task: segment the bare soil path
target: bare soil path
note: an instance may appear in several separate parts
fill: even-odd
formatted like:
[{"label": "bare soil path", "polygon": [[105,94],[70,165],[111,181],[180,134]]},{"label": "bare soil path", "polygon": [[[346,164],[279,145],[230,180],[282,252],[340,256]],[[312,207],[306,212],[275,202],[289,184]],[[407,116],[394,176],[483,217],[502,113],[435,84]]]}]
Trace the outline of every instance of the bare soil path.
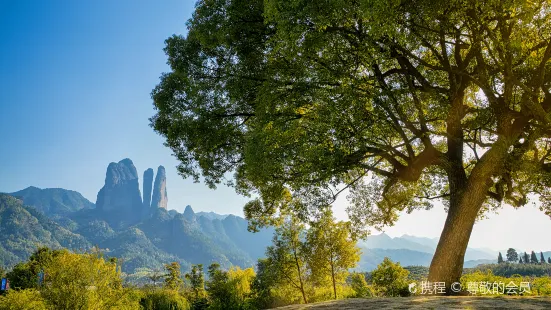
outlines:
[{"label": "bare soil path", "polygon": [[516,309],[551,309],[551,298],[547,297],[476,297],[472,296],[442,297],[433,296],[431,297],[421,297],[416,297],[379,298],[363,299],[349,299],[302,305],[295,305],[277,308],[277,310],[357,310],[372,310],[407,309],[505,309],[509,310]]}]

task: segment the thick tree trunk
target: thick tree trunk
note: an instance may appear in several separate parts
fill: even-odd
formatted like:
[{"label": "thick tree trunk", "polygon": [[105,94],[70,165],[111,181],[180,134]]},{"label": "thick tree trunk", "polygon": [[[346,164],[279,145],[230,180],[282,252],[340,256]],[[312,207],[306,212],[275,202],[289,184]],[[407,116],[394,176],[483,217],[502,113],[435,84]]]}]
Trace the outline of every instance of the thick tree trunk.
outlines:
[{"label": "thick tree trunk", "polygon": [[433,282],[446,282],[447,293],[451,293],[450,288],[451,284],[455,282],[459,282],[463,269],[464,258],[470,237],[481,203],[464,201],[455,205],[450,205],[448,215],[434,256],[430,265],[428,281]]},{"label": "thick tree trunk", "polygon": [[459,282],[462,273],[465,254],[474,224],[482,205],[486,199],[488,191],[492,184],[491,175],[500,168],[508,146],[505,141],[498,141],[483,157],[475,167],[468,179],[461,174],[453,174],[453,165],[449,171],[450,197],[450,204],[446,221],[429,270],[428,282],[445,282],[447,293],[451,294],[450,286],[455,282]]}]

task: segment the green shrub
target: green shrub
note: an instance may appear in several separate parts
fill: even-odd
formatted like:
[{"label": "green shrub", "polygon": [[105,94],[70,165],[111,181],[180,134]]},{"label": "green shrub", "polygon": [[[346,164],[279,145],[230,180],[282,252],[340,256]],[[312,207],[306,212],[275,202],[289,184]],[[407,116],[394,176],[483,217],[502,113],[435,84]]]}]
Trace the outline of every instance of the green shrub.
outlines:
[{"label": "green shrub", "polygon": [[409,272],[398,264],[393,262],[387,257],[385,257],[383,262],[378,265],[377,269],[371,272],[371,277],[374,287],[379,294],[383,296],[409,296],[408,285],[408,276]]},{"label": "green shrub", "polygon": [[29,309],[38,310],[46,310],[47,308],[45,304],[43,299],[38,291],[33,289],[28,289],[26,290],[11,290],[6,294],[4,296],[0,296],[0,310],[25,310]]},{"label": "green shrub", "polygon": [[352,273],[351,276],[350,281],[351,281],[350,285],[353,290],[355,293],[354,297],[361,298],[370,297],[374,294],[373,293],[368,285],[366,281],[365,276],[363,273]]},{"label": "green shrub", "polygon": [[190,305],[186,299],[177,292],[173,290],[167,290],[155,289],[153,290],[147,291],[140,301],[140,305],[142,306],[144,310],[187,310],[191,309]]},{"label": "green shrub", "polygon": [[[516,294],[509,292],[509,295],[523,295],[527,296],[534,295],[538,295],[538,290],[543,293],[551,289],[550,283],[548,277],[542,278],[534,283],[534,278],[517,275],[513,275],[510,277],[505,277],[496,275],[490,270],[485,271],[487,272],[477,271],[473,273],[466,274],[461,277],[461,285],[463,290],[468,292],[473,295],[504,295],[508,294],[507,286],[511,285],[516,287]],[[523,291],[520,284],[529,282],[529,286],[528,290]],[[494,290],[494,283],[498,284]],[[535,283],[538,286],[536,290]]]}]

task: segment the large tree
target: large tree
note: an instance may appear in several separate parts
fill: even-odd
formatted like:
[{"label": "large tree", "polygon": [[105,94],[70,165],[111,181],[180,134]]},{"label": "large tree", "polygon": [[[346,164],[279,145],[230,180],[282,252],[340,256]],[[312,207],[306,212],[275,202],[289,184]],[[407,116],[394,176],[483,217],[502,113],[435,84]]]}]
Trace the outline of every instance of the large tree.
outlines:
[{"label": "large tree", "polygon": [[[265,0],[203,0],[198,2],[186,36],[173,36],[165,42],[171,72],[164,74],[152,94],[157,113],[151,119],[151,125],[162,135],[181,163],[178,168],[182,176],[202,177],[211,188],[224,181],[236,186],[239,193],[257,195],[244,209],[252,225],[271,223],[270,218],[283,208],[292,208],[297,215],[306,216],[330,205],[340,193],[349,192],[349,215],[357,227],[393,225],[400,212],[432,207],[435,202],[442,201],[448,214],[429,272],[429,281],[444,281],[449,285],[461,276],[465,252],[476,219],[505,203],[518,208],[528,203],[531,193],[539,194],[544,212],[551,214],[548,201],[551,166],[551,100],[549,75],[551,51],[551,8],[548,0],[523,1],[517,0],[384,1],[378,0],[343,1]],[[288,205],[288,195],[303,203]]]}]

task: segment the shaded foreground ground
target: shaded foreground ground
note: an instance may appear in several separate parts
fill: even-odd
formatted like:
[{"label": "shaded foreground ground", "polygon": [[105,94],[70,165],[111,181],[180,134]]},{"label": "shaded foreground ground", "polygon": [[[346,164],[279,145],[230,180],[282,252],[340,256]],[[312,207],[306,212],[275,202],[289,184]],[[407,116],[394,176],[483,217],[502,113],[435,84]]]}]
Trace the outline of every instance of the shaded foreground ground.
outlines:
[{"label": "shaded foreground ground", "polygon": [[300,310],[304,309],[321,310],[345,310],[368,309],[384,310],[389,309],[551,309],[551,298],[537,297],[473,297],[469,296],[453,297],[434,297],[414,297],[392,298],[352,299],[334,301],[303,305],[295,305],[277,308],[279,310]]}]

